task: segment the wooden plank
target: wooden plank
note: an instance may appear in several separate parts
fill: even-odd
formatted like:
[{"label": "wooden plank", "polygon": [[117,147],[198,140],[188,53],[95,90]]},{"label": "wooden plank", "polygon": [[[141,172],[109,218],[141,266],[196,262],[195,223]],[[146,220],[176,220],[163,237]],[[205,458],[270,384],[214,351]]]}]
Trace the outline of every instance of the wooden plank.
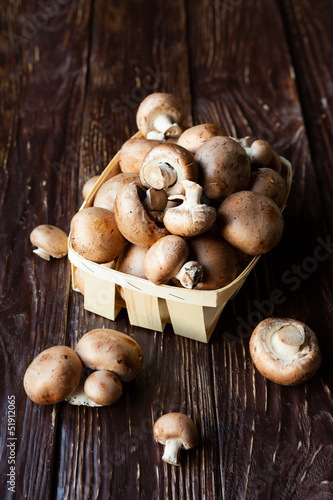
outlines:
[{"label": "wooden plank", "polygon": [[[169,324],[162,334],[130,326],[125,309],[121,311],[114,322],[104,320],[83,310],[82,298],[75,294],[70,305],[68,320],[68,336],[73,345],[84,332],[99,326],[111,327],[133,336],[142,347],[145,361],[143,371],[134,382],[125,385],[123,397],[112,407],[99,409],[74,409],[62,404],[58,422],[58,434],[54,472],[55,498],[128,498],[199,497],[207,491],[218,491],[218,452],[211,437],[216,433],[210,365],[210,352],[207,346],[175,336]],[[172,92],[184,102],[187,114],[186,123],[191,123],[191,101],[186,38],[186,17],[184,2],[178,0],[172,3],[145,1],[108,2],[100,0],[95,2],[91,40],[89,79],[82,132],[84,138],[89,132],[90,141],[82,140],[79,180],[80,187],[87,177],[104,167],[124,141],[136,131],[135,113],[140,101],[148,94],[156,90]],[[162,447],[154,443],[152,430],[154,422],[162,413],[178,411],[191,415],[200,427],[201,438],[206,445],[190,452],[182,452],[182,467],[177,470],[161,462]]]},{"label": "wooden plank", "polygon": [[[87,34],[89,7],[79,0],[72,3],[64,2],[11,2],[1,8],[1,56],[2,60],[1,81],[1,192],[0,196],[1,228],[0,260],[1,264],[1,397],[4,404],[1,411],[1,429],[2,455],[0,470],[1,497],[45,499],[50,496],[57,408],[37,406],[26,398],[22,384],[24,373],[28,365],[42,349],[64,343],[70,273],[67,260],[46,262],[32,253],[29,235],[33,228],[41,223],[54,224],[68,232],[70,218],[74,211],[73,194],[75,199],[78,143],[85,85],[88,39]],[[15,396],[15,447],[9,456],[7,422],[8,396]],[[7,482],[10,464],[15,466],[15,493],[9,491]],[[15,458],[15,463],[8,464],[8,458]]]},{"label": "wooden plank", "polygon": [[[322,251],[329,237],[326,222],[331,203],[322,203],[328,196],[322,192],[324,173],[318,178],[311,162],[307,137],[292,64],[280,12],[275,2],[256,0],[248,2],[214,2],[208,7],[204,0],[188,8],[194,122],[215,121],[222,124],[235,136],[251,135],[268,140],[278,152],[292,161],[294,168],[294,183],[285,214],[286,227],[283,239],[274,251],[262,258],[233,302],[227,306],[211,340],[221,482],[220,498],[288,498],[294,495],[301,499],[311,492],[330,491],[330,487],[320,482],[332,475],[330,463],[324,463],[321,415],[327,411],[332,415],[332,402],[329,390],[331,377],[324,367],[310,383],[294,388],[281,388],[265,380],[254,370],[249,356],[248,339],[257,322],[269,315],[289,316],[304,320],[316,330],[324,350],[331,342],[325,332],[331,329],[331,293],[327,284],[332,275],[327,252],[324,264],[315,261],[314,253],[320,244]],[[304,25],[297,23],[302,16],[299,5],[306,2],[297,2],[298,18],[289,19],[290,33],[299,25],[300,38],[304,37]],[[306,82],[308,58],[298,52],[304,68],[300,78]],[[325,420],[330,430],[324,433],[328,440],[326,454],[331,444],[332,425]],[[321,36],[328,50],[327,24]],[[319,25],[311,3],[311,18],[318,29]],[[310,26],[310,5],[307,4],[306,26]],[[330,8],[321,2],[319,9],[328,13]],[[326,174],[325,182],[332,183]],[[308,40],[308,48],[314,45]]]}]

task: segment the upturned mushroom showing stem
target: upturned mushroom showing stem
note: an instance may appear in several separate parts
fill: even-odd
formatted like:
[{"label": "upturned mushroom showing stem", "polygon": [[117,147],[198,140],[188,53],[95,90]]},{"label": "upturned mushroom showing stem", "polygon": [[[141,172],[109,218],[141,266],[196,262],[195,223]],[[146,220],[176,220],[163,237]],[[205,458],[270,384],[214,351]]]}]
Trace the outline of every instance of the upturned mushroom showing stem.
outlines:
[{"label": "upturned mushroom showing stem", "polygon": [[156,421],[153,429],[155,441],[164,445],[165,445],[164,453],[162,457],[162,460],[172,465],[180,466],[180,451],[182,447],[187,450],[194,447],[198,443],[199,437],[199,431],[192,419],[186,415],[179,413],[170,413],[162,416]]},{"label": "upturned mushroom showing stem", "polygon": [[140,132],[149,139],[160,140],[164,140],[167,138],[178,138],[182,132],[182,129],[180,125],[184,116],[184,109],[181,102],[171,94],[158,92],[148,95],[141,103],[137,112],[137,125]]},{"label": "upturned mushroom showing stem", "polygon": [[310,378],[319,368],[321,361],[321,355],[316,336],[314,332],[305,324],[299,321],[287,318],[268,318],[257,325],[251,336],[250,343],[250,351],[253,362],[260,373],[268,379],[279,384],[286,385],[296,385]]},{"label": "upturned mushroom showing stem", "polygon": [[215,221],[216,217],[216,212],[215,208],[209,206],[201,203],[202,188],[199,184],[187,180],[182,183],[185,189],[185,196],[173,196],[169,197],[169,200],[178,199],[183,199],[183,203],[179,206],[168,209],[165,213],[163,220],[165,226],[170,233],[184,237],[189,237],[201,234],[209,229]]},{"label": "upturned mushroom showing stem", "polygon": [[140,171],[141,184],[147,188],[152,187],[156,189],[164,189],[168,195],[184,194],[184,189],[182,183],[185,180],[197,181],[198,177],[198,168],[196,163],[192,154],[182,147],[175,144],[162,144],[151,149],[144,159]]},{"label": "upturned mushroom showing stem", "polygon": [[158,285],[166,284],[173,278],[177,278],[183,287],[192,289],[202,280],[204,268],[198,261],[187,261],[189,250],[187,243],[183,238],[175,235],[167,235],[155,242],[147,251],[144,258],[143,267],[145,275],[149,280]]}]

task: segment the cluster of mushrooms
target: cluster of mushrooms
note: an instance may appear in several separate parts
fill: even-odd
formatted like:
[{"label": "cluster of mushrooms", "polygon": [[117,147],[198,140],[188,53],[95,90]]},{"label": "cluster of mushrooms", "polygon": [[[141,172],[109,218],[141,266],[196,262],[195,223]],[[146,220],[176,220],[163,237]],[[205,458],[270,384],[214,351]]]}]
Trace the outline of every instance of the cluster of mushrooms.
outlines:
[{"label": "cluster of mushrooms", "polygon": [[[283,160],[267,142],[249,138],[235,139],[218,125],[207,123],[186,128],[183,124],[184,110],[182,105],[172,94],[154,93],[145,98],[137,110],[137,125],[141,135],[124,142],[119,155],[120,173],[105,181],[96,192],[92,205],[77,212],[71,222],[71,243],[74,250],[84,258],[106,266],[114,266],[119,271],[149,280],[158,285],[166,284],[193,289],[212,290],[226,286],[236,278],[241,263],[250,257],[267,253],[277,245],[283,235],[284,223],[281,209],[287,197],[287,188],[281,173]],[[129,382],[137,376],[142,367],[143,355],[140,347],[130,336],[108,329],[99,329],[86,333],[79,341],[75,350],[65,346],[53,346],[39,354],[28,367],[24,379],[24,388],[30,399],[38,404],[51,404],[66,400],[70,403],[97,406],[113,404],[122,396],[122,382]],[[291,318],[269,318],[256,325],[250,340],[250,352],[254,365],[265,378],[282,385],[296,385],[310,378],[320,367],[321,355],[316,335],[306,324]],[[198,443],[199,431],[192,419],[180,412],[162,415],[155,423],[153,431],[155,440],[165,445],[163,460],[173,465],[180,465],[179,452],[181,448],[190,449]],[[44,259],[64,257],[67,253],[67,233],[53,226],[43,225],[34,229],[29,239],[37,247],[34,251]],[[83,198],[87,197],[98,179],[95,175],[83,186]],[[77,288],[84,294],[84,280],[80,269],[76,268],[75,280]],[[93,371],[86,377],[84,371]]]},{"label": "cluster of mushrooms", "polygon": [[[183,106],[172,94],[155,93],[146,97],[139,106],[136,117],[140,136],[129,139],[122,146],[119,156],[120,173],[105,181],[96,192],[92,205],[77,212],[71,222],[71,243],[74,250],[84,258],[105,265],[115,261],[116,270],[150,280],[157,285],[169,284],[193,289],[212,290],[224,287],[234,280],[240,269],[239,263],[246,256],[254,256],[268,252],[278,244],[283,233],[284,223],[280,208],[286,197],[286,184],[281,174],[281,158],[267,142],[247,137],[239,140],[229,137],[226,131],[218,125],[207,123],[187,128],[183,126],[184,112]],[[83,188],[84,197],[96,180],[95,176]],[[82,291],[80,276],[75,276],[78,287]]]}]

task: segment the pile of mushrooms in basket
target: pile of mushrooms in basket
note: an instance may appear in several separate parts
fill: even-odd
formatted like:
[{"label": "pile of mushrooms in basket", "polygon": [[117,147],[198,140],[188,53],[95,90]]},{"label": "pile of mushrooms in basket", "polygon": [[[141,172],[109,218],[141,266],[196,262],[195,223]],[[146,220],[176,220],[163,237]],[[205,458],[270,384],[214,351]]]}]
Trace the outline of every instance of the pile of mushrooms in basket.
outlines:
[{"label": "pile of mushrooms in basket", "polygon": [[[101,183],[90,205],[78,211],[71,220],[70,237],[73,250],[83,258],[150,281],[156,285],[168,285],[196,290],[214,290],[227,286],[236,278],[252,258],[269,252],[280,242],[284,228],[283,210],[289,193],[290,184],[283,176],[283,166],[291,165],[273,149],[268,142],[247,137],[238,139],[231,136],[217,124],[207,123],[189,127],[183,126],[184,110],[180,101],[169,93],[154,93],[146,97],[139,106],[136,117],[139,134],[124,143],[119,153],[119,173]],[[252,334],[250,351],[254,364],[262,375],[280,384],[293,385],[304,381],[314,374],[319,367],[321,359],[316,336],[305,323],[289,318],[270,318],[260,323]],[[85,342],[93,337],[108,334],[94,331],[82,337],[71,359],[76,367],[75,387],[80,379],[82,368],[76,356],[88,367],[100,370],[87,385],[88,396],[98,404],[109,404],[121,397],[121,383],[107,362],[86,360],[91,348]],[[57,232],[51,226],[34,229],[31,240],[42,257],[62,257],[66,251],[61,246],[64,242],[64,235],[59,236],[59,249],[54,241]],[[105,399],[94,394],[95,377],[104,378],[113,388],[113,396]],[[134,378],[142,366],[142,353],[140,347],[135,344],[131,346],[135,360]],[[88,197],[99,179],[96,175],[83,186],[83,197]],[[80,269],[76,267],[75,284],[84,295],[84,282],[80,278]],[[116,338],[114,331],[110,331],[113,343],[120,342],[125,350],[124,338]],[[46,248],[47,234],[53,234],[53,246]],[[73,388],[73,383],[60,399],[70,398]],[[35,388],[29,387],[29,377],[25,379],[29,395]],[[178,456],[165,459],[178,464]],[[194,430],[191,443],[198,440]],[[155,436],[163,441],[157,428]],[[173,416],[171,428],[177,427]],[[122,289],[118,285],[118,291],[122,296]]]}]

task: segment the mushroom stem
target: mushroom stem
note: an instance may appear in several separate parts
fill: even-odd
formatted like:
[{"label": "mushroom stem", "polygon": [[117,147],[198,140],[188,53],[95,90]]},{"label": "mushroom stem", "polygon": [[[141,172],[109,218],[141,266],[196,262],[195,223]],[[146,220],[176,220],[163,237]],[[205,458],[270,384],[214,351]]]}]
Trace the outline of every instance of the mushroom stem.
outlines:
[{"label": "mushroom stem", "polygon": [[155,163],[153,162],[146,165],[144,171],[145,169],[145,181],[152,187],[159,190],[164,189],[168,187],[173,185],[177,180],[177,173],[173,167],[169,164],[164,162]]},{"label": "mushroom stem", "polygon": [[162,457],[162,460],[172,465],[179,465],[179,459],[180,449],[182,445],[182,440],[178,438],[174,438],[172,439],[166,440],[165,444],[164,453]]},{"label": "mushroom stem", "polygon": [[172,122],[169,115],[164,114],[160,114],[154,121],[154,128],[159,132],[165,133],[171,126],[177,125],[177,124]]},{"label": "mushroom stem", "polygon": [[50,254],[48,253],[40,247],[37,248],[32,251],[42,258],[48,261],[50,261]]},{"label": "mushroom stem", "polygon": [[272,336],[271,340],[271,344],[275,353],[279,356],[288,358],[296,355],[305,341],[305,333],[303,327],[298,327],[294,325],[284,325],[275,332]]},{"label": "mushroom stem", "polygon": [[187,180],[183,180],[183,185],[186,191],[185,197],[177,195],[171,196],[168,198],[169,200],[180,199],[180,198],[184,199],[184,204],[183,202],[182,208],[184,208],[186,203],[186,208],[190,209],[197,206],[201,204],[201,198],[203,189],[201,185]]},{"label": "mushroom stem", "polygon": [[200,263],[196,261],[188,261],[182,266],[180,270],[175,277],[175,278],[179,280],[183,287],[192,289],[195,288],[198,283],[202,281],[203,277],[204,269]]}]

